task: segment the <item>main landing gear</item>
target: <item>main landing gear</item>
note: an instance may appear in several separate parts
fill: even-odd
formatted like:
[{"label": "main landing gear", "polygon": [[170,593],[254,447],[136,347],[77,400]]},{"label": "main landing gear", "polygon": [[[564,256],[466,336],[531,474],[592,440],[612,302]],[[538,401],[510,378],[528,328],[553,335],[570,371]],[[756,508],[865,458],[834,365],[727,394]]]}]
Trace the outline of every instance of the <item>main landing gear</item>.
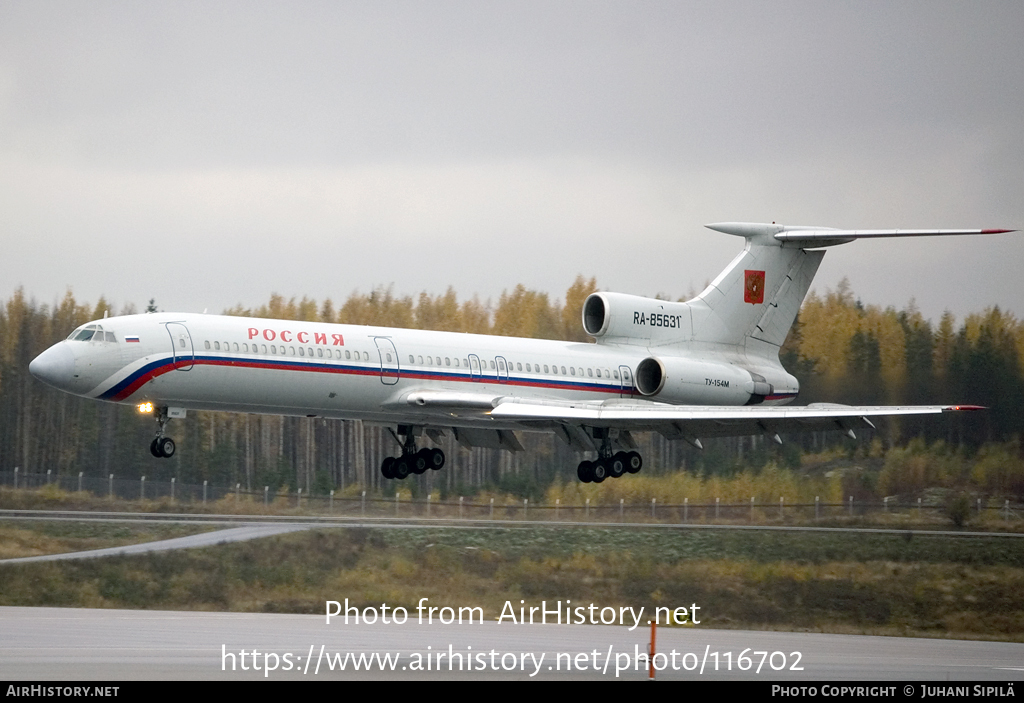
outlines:
[{"label": "main landing gear", "polygon": [[634,451],[625,452],[621,451],[609,456],[603,457],[599,456],[595,461],[584,460],[578,465],[577,474],[579,479],[585,483],[601,483],[607,478],[619,478],[625,473],[638,473],[642,467],[642,457],[638,452]]},{"label": "main landing gear", "polygon": [[593,461],[585,460],[578,465],[577,472],[578,478],[585,483],[601,483],[607,478],[619,478],[625,473],[638,473],[641,469],[643,464],[641,455],[635,451],[621,451],[613,453],[611,445],[611,439],[608,431],[597,429],[594,437],[602,439],[597,459]]},{"label": "main landing gear", "polygon": [[429,470],[439,470],[445,465],[445,453],[439,448],[425,448],[417,449],[415,441],[416,430],[413,426],[400,425],[397,432],[405,437],[402,443],[402,454],[398,457],[388,457],[383,460],[380,469],[383,478],[403,480],[411,474],[422,474]]},{"label": "main landing gear", "polygon": [[150,448],[151,454],[157,458],[169,458],[173,456],[176,450],[176,445],[172,438],[165,436],[165,428],[169,418],[167,412],[167,408],[159,408],[156,414],[156,420],[158,424],[158,429],[155,437],[151,443]]}]

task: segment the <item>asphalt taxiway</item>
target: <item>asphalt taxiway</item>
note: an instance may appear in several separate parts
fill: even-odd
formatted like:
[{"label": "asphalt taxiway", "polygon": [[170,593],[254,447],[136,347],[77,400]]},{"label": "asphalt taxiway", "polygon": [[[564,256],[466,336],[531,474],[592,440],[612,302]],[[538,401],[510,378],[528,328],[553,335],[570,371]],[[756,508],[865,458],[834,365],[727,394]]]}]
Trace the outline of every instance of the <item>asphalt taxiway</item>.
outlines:
[{"label": "asphalt taxiway", "polygon": [[[181,612],[2,607],[0,613],[0,680],[151,680],[522,679],[646,679],[649,673],[644,658],[650,638],[650,627],[520,624],[489,622],[469,624],[417,624],[415,608],[405,624],[326,622],[323,615]],[[656,651],[663,654],[658,680],[883,681],[1024,681],[1024,644],[930,639],[708,629],[699,626],[657,629]]]}]

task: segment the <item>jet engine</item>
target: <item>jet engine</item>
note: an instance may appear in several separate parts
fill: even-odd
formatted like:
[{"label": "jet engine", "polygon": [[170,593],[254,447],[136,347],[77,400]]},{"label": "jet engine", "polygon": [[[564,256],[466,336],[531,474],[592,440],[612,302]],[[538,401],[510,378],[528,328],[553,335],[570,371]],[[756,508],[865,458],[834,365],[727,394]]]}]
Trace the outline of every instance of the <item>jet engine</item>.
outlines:
[{"label": "jet engine", "polygon": [[683,357],[649,357],[640,362],[635,371],[636,388],[643,395],[659,401],[675,404],[720,405],[730,405],[757,404],[773,393],[773,387],[761,376],[734,365],[702,361]]},{"label": "jet engine", "polygon": [[690,337],[691,327],[691,311],[685,304],[624,294],[601,292],[590,294],[583,305],[583,323],[586,333],[596,338],[601,342],[660,344],[684,341]]}]

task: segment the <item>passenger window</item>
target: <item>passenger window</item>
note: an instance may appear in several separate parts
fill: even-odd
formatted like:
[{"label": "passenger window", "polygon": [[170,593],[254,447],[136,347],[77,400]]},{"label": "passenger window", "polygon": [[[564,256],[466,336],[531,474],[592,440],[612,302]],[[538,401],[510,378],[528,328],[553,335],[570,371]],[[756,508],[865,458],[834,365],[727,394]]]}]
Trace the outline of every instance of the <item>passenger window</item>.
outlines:
[{"label": "passenger window", "polygon": [[185,340],[182,336],[179,339],[179,347],[183,349],[186,347]]},{"label": "passenger window", "polygon": [[351,359],[351,355],[350,351],[346,350],[345,353],[345,358],[347,359]]},{"label": "passenger window", "polygon": [[267,354],[267,347],[264,343],[262,346],[261,344],[261,353],[266,354]]},{"label": "passenger window", "polygon": [[322,348],[318,348],[317,350],[317,354],[318,358],[322,358],[323,356],[323,350]]},{"label": "passenger window", "polygon": [[489,363],[490,367],[492,370],[495,369],[495,363],[492,359]]},{"label": "passenger window", "polygon": [[516,367],[517,367],[517,371],[520,372],[523,370],[522,365],[521,363],[517,362]]},{"label": "passenger window", "polygon": [[204,346],[206,350],[210,350],[211,349],[211,345],[209,341],[207,340],[205,341],[204,342]]},{"label": "passenger window", "polygon": [[455,367],[459,367],[460,366],[459,359],[457,358],[455,358],[454,363]]},{"label": "passenger window", "polygon": [[617,379],[619,378],[617,370],[613,372],[613,376],[616,380]]},{"label": "passenger window", "polygon": [[467,367],[467,369],[470,365],[468,359],[464,358],[463,361],[463,366]]},{"label": "passenger window", "polygon": [[276,354],[277,352],[277,350],[276,345],[271,345],[270,349],[270,353],[272,354]]},{"label": "passenger window", "polygon": [[392,362],[392,357],[390,353],[386,353],[386,358],[387,362]]},{"label": "passenger window", "polygon": [[[570,372],[572,376],[575,376],[576,374],[576,370],[574,367],[570,367]],[[563,372],[564,374],[564,369]]]},{"label": "passenger window", "polygon": [[587,371],[588,373],[588,377],[593,377],[593,371],[592,369],[588,367]]},{"label": "passenger window", "polygon": [[[295,347],[293,346],[289,348],[289,353],[291,356],[295,356]],[[283,351],[283,346],[282,349]]]},{"label": "passenger window", "polygon": [[304,348],[299,347],[298,352],[299,350],[299,356],[305,357],[305,353]]},{"label": "passenger window", "polygon": [[220,343],[217,341],[215,341],[214,344],[214,349],[216,350],[220,350]]},{"label": "passenger window", "polygon": [[422,356],[418,356],[417,359],[418,359],[418,363],[419,365],[423,365],[424,361]]},{"label": "passenger window", "polygon": [[549,368],[548,365],[544,365],[544,373],[548,373],[549,372]]},{"label": "passenger window", "polygon": [[364,362],[365,361],[369,361],[369,353],[364,351],[362,354]]},{"label": "passenger window", "polygon": [[449,357],[445,357],[445,362],[446,366],[451,366],[451,362]]},{"label": "passenger window", "polygon": [[415,363],[413,355],[409,355],[409,363],[411,364]]},{"label": "passenger window", "polygon": [[561,372],[563,376],[564,375],[566,374],[566,369],[563,365],[561,368]]}]

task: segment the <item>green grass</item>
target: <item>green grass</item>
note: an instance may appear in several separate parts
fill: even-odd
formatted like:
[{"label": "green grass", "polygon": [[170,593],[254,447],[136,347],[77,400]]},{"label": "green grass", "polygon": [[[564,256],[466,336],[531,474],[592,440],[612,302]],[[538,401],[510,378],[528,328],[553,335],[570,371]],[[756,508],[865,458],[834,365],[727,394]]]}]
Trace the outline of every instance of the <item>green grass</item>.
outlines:
[{"label": "green grass", "polygon": [[403,606],[411,610],[425,596],[433,605],[481,606],[489,619],[497,616],[506,600],[539,606],[541,600],[645,608],[701,605],[702,627],[731,627],[1024,640],[1024,552],[1017,539],[886,535],[651,530],[640,527],[633,529],[570,528],[472,529],[324,529],[208,548],[88,560],[0,566],[0,604],[323,613],[326,600],[348,601],[359,606]]},{"label": "green grass", "polygon": [[213,528],[204,525],[142,524],[123,524],[87,521],[5,521],[0,524],[0,559],[26,557],[105,548],[174,538],[208,531]]},{"label": "green grass", "polygon": [[628,553],[669,563],[691,559],[739,559],[766,562],[785,560],[819,563],[830,561],[884,561],[1014,566],[1024,569],[1024,539],[1004,537],[963,537],[930,535],[922,532],[897,534],[794,532],[700,529],[648,529],[638,526],[634,528],[533,528],[474,530],[443,530],[431,529],[382,531],[389,546],[414,552],[431,543],[455,547],[492,549],[510,557],[540,559],[549,556],[565,556],[576,554]]}]

